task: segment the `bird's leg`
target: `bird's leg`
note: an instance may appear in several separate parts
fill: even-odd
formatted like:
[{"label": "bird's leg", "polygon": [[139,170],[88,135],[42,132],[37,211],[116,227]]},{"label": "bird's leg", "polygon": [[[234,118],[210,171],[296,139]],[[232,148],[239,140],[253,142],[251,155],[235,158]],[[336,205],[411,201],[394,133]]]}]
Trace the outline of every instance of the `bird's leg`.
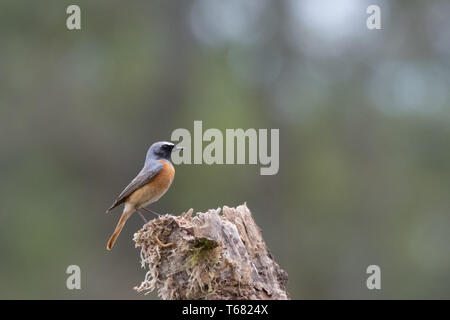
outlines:
[{"label": "bird's leg", "polygon": [[158,213],[144,207],[140,208],[146,211],[154,214],[158,216],[160,216],[162,215]]},{"label": "bird's leg", "polygon": [[146,223],[148,222],[148,221],[141,212],[140,210],[137,210],[138,213],[143,220],[145,224]]}]

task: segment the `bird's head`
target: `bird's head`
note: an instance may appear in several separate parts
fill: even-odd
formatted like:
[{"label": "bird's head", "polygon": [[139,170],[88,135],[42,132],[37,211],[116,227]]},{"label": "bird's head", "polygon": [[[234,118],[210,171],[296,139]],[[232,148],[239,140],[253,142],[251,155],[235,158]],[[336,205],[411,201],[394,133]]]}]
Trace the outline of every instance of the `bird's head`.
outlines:
[{"label": "bird's head", "polygon": [[173,144],[174,143],[164,141],[160,141],[153,144],[152,144],[148,150],[147,154],[146,159],[163,159],[170,160],[171,154],[174,151],[183,149],[182,147],[178,147]]}]

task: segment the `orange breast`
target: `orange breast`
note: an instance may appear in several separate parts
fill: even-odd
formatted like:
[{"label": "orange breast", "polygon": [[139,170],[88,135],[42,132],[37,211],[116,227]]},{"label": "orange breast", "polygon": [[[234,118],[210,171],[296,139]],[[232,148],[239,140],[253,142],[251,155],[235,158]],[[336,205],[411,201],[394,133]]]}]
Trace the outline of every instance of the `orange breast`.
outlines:
[{"label": "orange breast", "polygon": [[157,201],[160,197],[164,195],[169,188],[174,178],[175,174],[175,170],[173,166],[169,161],[159,160],[164,166],[157,176],[153,178],[150,182],[137,190],[130,195],[126,201],[126,202],[131,204],[138,208],[142,207]]}]

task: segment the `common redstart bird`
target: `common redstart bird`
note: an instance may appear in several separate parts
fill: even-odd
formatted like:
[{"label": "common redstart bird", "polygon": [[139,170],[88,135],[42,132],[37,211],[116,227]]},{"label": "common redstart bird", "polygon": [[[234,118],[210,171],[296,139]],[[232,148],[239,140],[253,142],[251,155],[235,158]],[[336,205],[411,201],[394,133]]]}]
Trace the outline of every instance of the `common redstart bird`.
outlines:
[{"label": "common redstart bird", "polygon": [[111,206],[106,212],[107,212],[125,202],[123,212],[114,231],[107,244],[107,249],[111,250],[126,222],[133,213],[142,209],[156,214],[156,213],[144,207],[159,200],[166,192],[169,188],[175,176],[175,170],[170,161],[172,151],[183,149],[169,142],[156,142],[148,149],[144,165],[142,169],[138,174],[120,194]]}]

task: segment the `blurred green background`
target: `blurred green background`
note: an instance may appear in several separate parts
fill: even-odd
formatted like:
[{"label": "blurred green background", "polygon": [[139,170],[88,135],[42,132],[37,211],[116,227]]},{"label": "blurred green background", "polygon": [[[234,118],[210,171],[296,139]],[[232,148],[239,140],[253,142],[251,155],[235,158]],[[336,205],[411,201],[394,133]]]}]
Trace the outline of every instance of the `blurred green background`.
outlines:
[{"label": "blurred green background", "polygon": [[[156,294],[142,296],[131,289],[145,277],[131,236],[143,225],[137,214],[130,219],[111,253],[104,248],[120,214],[120,208],[107,215],[104,211],[141,167],[148,146],[155,141],[168,139],[175,128],[193,129],[193,120],[203,120],[203,128],[280,128],[280,170],[276,176],[261,176],[257,165],[180,165],[170,191],[151,209],[178,214],[192,207],[198,212],[225,205],[235,206],[247,201],[274,257],[289,274],[288,290],[294,299],[395,298],[450,298],[450,147],[450,1],[304,0],[278,1],[259,0],[135,1],[43,1],[1,0],[0,11],[0,298],[124,299],[157,298]],[[82,31],[69,31],[66,27],[66,7],[72,3],[81,6]],[[372,3],[381,6],[382,30],[369,31],[366,26],[366,7]],[[73,263],[81,267],[82,290],[66,289],[66,268]],[[373,263],[381,267],[381,290],[367,290],[365,269]]]}]

